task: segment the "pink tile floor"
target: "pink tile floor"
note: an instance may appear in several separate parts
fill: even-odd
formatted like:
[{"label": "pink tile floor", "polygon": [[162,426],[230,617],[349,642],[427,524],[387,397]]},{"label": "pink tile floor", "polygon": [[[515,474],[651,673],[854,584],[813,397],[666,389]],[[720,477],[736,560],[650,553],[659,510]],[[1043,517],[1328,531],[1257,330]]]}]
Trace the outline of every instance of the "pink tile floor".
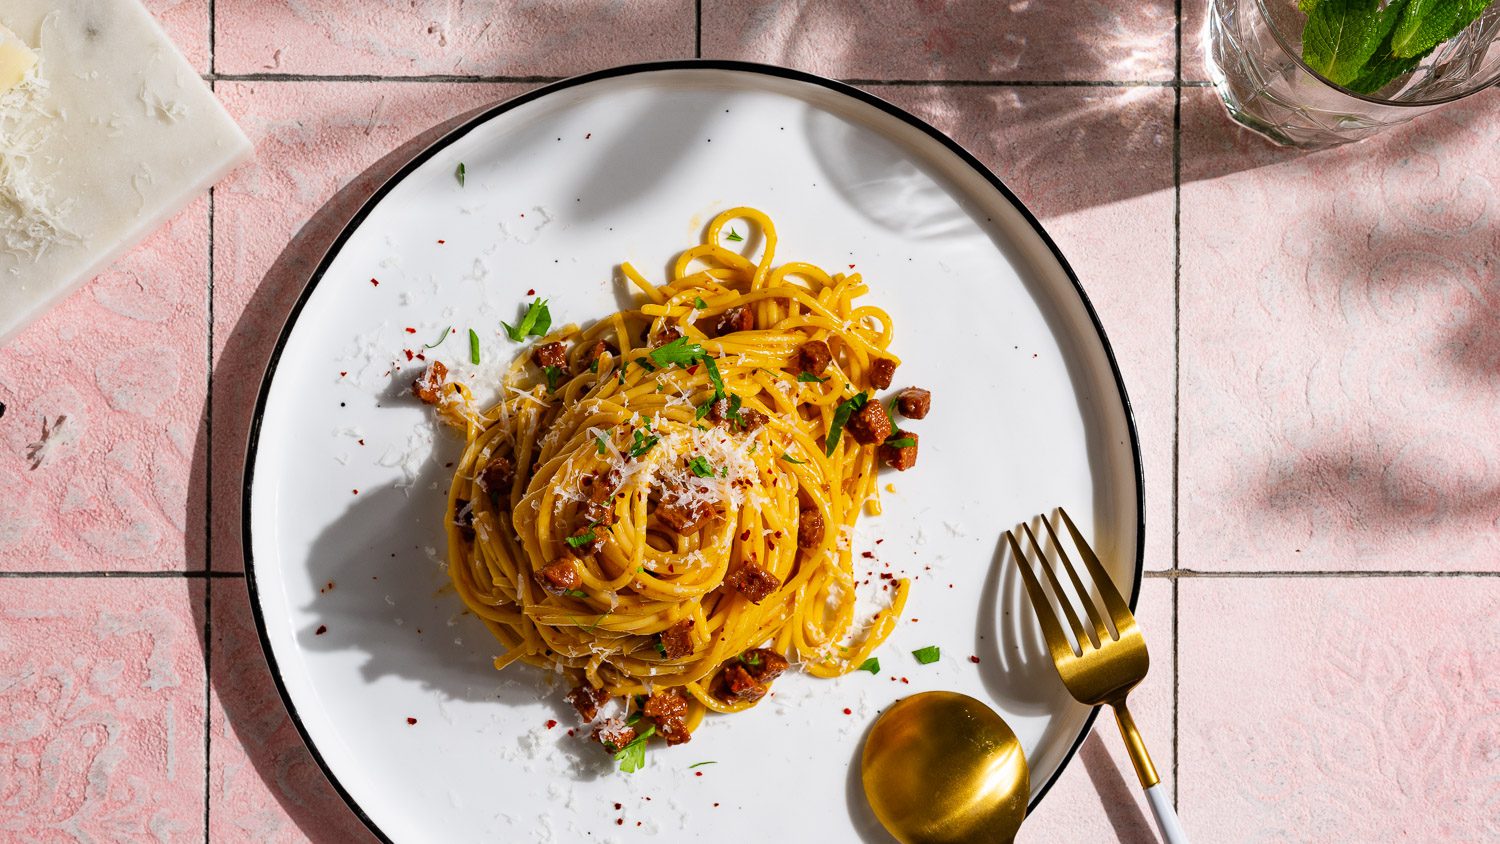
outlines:
[{"label": "pink tile floor", "polygon": [[[855,81],[943,128],[1000,173],[1043,220],[1075,265],[1110,334],[1137,410],[1148,488],[1147,578],[1140,606],[1155,666],[1135,705],[1188,829],[1201,841],[1500,840],[1500,655],[1493,640],[1500,613],[1500,179],[1496,96],[1479,96],[1359,146],[1313,155],[1276,150],[1232,127],[1200,80],[1201,3],[1057,4],[955,0],[450,2],[149,0],[148,4],[257,144],[258,158],[1,350],[0,355],[0,840],[347,841],[366,837],[296,736],[265,669],[249,616],[238,546],[240,446],[259,365],[308,266],[291,256],[316,251],[361,196],[435,125],[551,78],[623,62],[701,56],[775,62]],[[1105,719],[1022,834],[1027,841],[1155,840],[1115,730]],[[44,425],[66,418],[38,459],[28,456]]]}]

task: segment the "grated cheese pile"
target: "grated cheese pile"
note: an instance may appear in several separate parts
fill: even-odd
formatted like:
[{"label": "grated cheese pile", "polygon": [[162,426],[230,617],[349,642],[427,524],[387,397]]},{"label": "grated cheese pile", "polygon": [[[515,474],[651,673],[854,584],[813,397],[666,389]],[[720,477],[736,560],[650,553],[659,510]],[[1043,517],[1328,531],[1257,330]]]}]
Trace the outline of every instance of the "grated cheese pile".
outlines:
[{"label": "grated cheese pile", "polygon": [[[55,132],[61,116],[46,107],[48,88],[45,72],[45,53],[41,50],[39,62],[24,72],[18,84],[8,88],[0,87],[0,252],[13,256],[17,263],[39,260],[52,245],[79,239],[64,223],[72,202],[57,204],[52,198],[45,180],[36,175],[43,166],[56,166],[56,162],[40,159],[38,155]],[[18,50],[19,38],[0,26],[0,47]]]}]

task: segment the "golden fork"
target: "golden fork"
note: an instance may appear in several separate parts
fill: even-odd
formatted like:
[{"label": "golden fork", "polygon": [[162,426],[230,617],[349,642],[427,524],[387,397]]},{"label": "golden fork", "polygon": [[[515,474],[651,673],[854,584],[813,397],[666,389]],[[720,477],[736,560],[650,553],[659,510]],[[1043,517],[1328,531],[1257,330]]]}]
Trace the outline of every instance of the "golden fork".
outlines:
[{"label": "golden fork", "polygon": [[1019,568],[1056,667],[1066,688],[1079,702],[1092,706],[1107,704],[1113,708],[1128,751],[1164,841],[1170,844],[1185,844],[1188,840],[1162,785],[1141,736],[1126,705],[1127,694],[1146,677],[1149,665],[1147,648],[1130,608],[1065,510],[1057,508],[1098,591],[1116,634],[1111,635],[1099,608],[1095,605],[1047,517],[1039,517],[1092,626],[1087,631],[1028,524],[1021,525],[1079,646],[1076,650],[1066,635],[1039,580],[1011,530],[1005,533]]}]

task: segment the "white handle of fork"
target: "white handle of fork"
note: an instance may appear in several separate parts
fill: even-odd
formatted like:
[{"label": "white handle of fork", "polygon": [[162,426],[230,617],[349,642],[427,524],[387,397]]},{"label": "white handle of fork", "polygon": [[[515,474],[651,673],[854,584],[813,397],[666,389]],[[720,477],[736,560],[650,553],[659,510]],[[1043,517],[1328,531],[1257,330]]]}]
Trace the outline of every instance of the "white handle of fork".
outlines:
[{"label": "white handle of fork", "polygon": [[1163,784],[1159,782],[1144,790],[1163,841],[1167,844],[1188,844],[1188,839],[1183,829]]}]

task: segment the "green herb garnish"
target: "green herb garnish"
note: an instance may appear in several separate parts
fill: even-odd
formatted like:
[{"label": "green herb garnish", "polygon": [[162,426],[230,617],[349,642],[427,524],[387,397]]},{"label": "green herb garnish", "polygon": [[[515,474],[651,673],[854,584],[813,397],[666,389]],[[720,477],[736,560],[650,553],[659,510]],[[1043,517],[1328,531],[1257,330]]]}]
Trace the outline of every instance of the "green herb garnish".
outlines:
[{"label": "green herb garnish", "polygon": [[740,660],[745,664],[754,667],[759,667],[762,663],[762,658],[757,654],[746,652],[740,656]]},{"label": "green herb garnish", "polygon": [[916,445],[916,441],[914,437],[908,436],[898,438],[892,437],[887,439],[883,444],[888,447],[901,448],[911,447]]},{"label": "green herb garnish", "polygon": [[598,454],[602,455],[606,454],[607,448],[607,444],[605,438],[601,435],[596,436],[596,446]]},{"label": "green herb garnish", "polygon": [[694,303],[694,307],[699,310],[706,309],[708,306],[705,300],[700,297],[695,297]]},{"label": "green herb garnish", "polygon": [[648,437],[640,430],[634,431],[633,444],[628,454],[633,458],[639,458],[651,450],[659,441],[659,437],[654,435]]},{"label": "green herb garnish", "polygon": [[820,377],[810,372],[801,372],[797,377],[797,381],[802,382],[822,383],[827,381],[829,377]]},{"label": "green herb garnish", "polygon": [[613,758],[619,765],[619,770],[624,773],[633,773],[643,767],[645,762],[645,745],[647,740],[655,734],[655,727],[651,726],[615,754]]},{"label": "green herb garnish", "polygon": [[733,228],[731,228],[730,232],[726,237],[727,240],[734,242],[740,242],[745,239]]},{"label": "green herb garnish", "polygon": [[464,163],[460,162],[457,166],[455,174],[457,180],[461,187],[465,187],[466,177],[466,166]]},{"label": "green herb garnish", "polygon": [[680,337],[654,349],[649,354],[650,359],[659,366],[666,367],[674,364],[686,367],[706,355],[706,351],[700,344],[690,341],[685,337]]},{"label": "green herb garnish", "polygon": [[655,371],[657,367],[651,363],[652,362],[645,357],[639,357],[635,359],[635,363],[647,370],[649,372]]},{"label": "green herb garnish", "polygon": [[930,664],[938,661],[940,657],[940,648],[937,646],[927,646],[912,652],[914,656],[920,664]]},{"label": "green herb garnish", "polygon": [[429,349],[434,348],[442,344],[453,330],[451,324],[449,327],[445,328],[441,336],[434,343],[430,344],[424,345],[424,349]]},{"label": "green herb garnish", "polygon": [[715,761],[704,761],[689,766],[689,769],[694,769],[699,767],[718,763]]},{"label": "green herb garnish", "polygon": [[561,371],[560,367],[554,366],[546,366],[544,371],[549,392],[554,392],[561,375]]},{"label": "green herb garnish", "polygon": [[1363,94],[1374,94],[1395,79],[1411,71],[1439,45],[1456,37],[1487,9],[1494,0],[1385,0],[1299,0],[1298,8],[1308,16],[1302,35],[1302,58],[1309,67],[1333,83]]},{"label": "green herb garnish", "polygon": [[579,598],[587,598],[588,594],[582,590],[573,589],[565,591],[563,594],[570,597]]},{"label": "green herb garnish", "polygon": [[544,336],[550,328],[551,322],[550,312],[546,301],[537,297],[529,306],[526,312],[517,325],[512,326],[502,321],[502,325],[510,339],[515,342],[522,342],[526,336]]},{"label": "green herb garnish", "polygon": [[688,464],[689,469],[698,477],[703,478],[712,477],[715,471],[704,456],[700,455],[695,457]]},{"label": "green herb garnish", "polygon": [[478,335],[473,329],[469,329],[469,347],[471,364],[476,365],[480,365],[480,345]]},{"label": "green herb garnish", "polygon": [[789,453],[784,452],[780,459],[790,463],[801,465],[805,464],[808,461],[801,460],[791,457]]},{"label": "green herb garnish", "polygon": [[864,406],[868,400],[868,393],[860,392],[855,396],[840,403],[835,411],[826,440],[825,451],[826,456],[832,455],[841,437],[842,432],[852,414]]},{"label": "green herb garnish", "polygon": [[590,529],[586,532],[579,535],[566,537],[565,541],[571,548],[578,549],[596,540],[594,530]]},{"label": "green herb garnish", "polygon": [[667,652],[664,644],[659,638],[654,645],[655,649],[662,658],[667,658]]},{"label": "green herb garnish", "polygon": [[857,670],[866,671],[877,676],[880,672],[880,664],[878,658],[874,657],[870,657],[861,664]]}]

